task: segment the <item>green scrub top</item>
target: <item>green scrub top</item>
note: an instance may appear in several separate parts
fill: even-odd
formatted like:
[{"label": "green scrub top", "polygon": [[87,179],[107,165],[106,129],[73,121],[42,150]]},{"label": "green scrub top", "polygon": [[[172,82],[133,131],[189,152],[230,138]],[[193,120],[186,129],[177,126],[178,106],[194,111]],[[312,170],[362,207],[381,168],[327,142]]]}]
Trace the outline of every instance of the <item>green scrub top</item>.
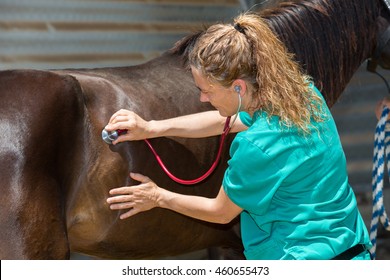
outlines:
[{"label": "green scrub top", "polygon": [[[223,187],[229,198],[244,210],[241,214],[241,231],[246,259],[330,259],[359,243],[365,244],[367,248],[371,247],[367,230],[359,212],[353,191],[348,182],[346,160],[334,121],[328,108],[322,98],[325,112],[325,122],[314,122],[309,135],[304,135],[295,129],[281,128],[278,117],[273,116],[269,119],[265,112],[257,111],[252,118],[245,112],[240,112],[240,118],[244,124],[248,126],[248,130],[238,133],[232,143],[230,150],[230,159],[223,180]],[[369,253],[358,255],[357,259],[369,259]],[[322,96],[315,87],[311,87],[317,94]]]}]

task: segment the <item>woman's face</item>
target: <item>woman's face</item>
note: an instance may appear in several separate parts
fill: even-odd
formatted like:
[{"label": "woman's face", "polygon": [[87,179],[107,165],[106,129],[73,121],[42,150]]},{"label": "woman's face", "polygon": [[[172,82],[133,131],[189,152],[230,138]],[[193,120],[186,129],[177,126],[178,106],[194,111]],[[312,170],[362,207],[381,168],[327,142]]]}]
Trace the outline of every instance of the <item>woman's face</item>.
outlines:
[{"label": "woman's face", "polygon": [[191,67],[192,74],[196,85],[200,92],[200,102],[208,102],[219,111],[220,115],[225,117],[234,115],[237,111],[238,105],[238,98],[237,93],[232,90],[232,87],[227,88],[217,83],[210,82],[197,68]]}]

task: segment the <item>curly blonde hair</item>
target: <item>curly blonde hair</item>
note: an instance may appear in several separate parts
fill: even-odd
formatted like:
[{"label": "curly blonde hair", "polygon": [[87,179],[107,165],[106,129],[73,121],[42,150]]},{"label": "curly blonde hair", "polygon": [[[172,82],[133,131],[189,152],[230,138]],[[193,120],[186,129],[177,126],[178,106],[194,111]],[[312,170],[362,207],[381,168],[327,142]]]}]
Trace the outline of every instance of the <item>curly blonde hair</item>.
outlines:
[{"label": "curly blonde hair", "polygon": [[267,112],[268,116],[279,116],[280,124],[288,128],[295,126],[301,131],[308,132],[312,118],[316,121],[323,121],[323,101],[309,86],[311,78],[303,73],[293,56],[271,30],[266,23],[259,15],[246,13],[240,15],[234,19],[234,25],[228,24],[216,24],[211,26],[200,36],[189,54],[189,64],[198,69],[208,78],[219,83],[223,86],[228,87],[237,79],[244,79],[252,92],[251,110],[255,111],[260,109]]}]

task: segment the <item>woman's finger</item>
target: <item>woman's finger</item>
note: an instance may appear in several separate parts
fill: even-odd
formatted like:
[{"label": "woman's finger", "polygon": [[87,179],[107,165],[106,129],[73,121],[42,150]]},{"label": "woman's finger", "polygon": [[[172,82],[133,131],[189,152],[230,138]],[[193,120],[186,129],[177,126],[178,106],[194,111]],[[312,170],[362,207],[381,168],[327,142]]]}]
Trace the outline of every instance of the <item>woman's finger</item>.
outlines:
[{"label": "woman's finger", "polygon": [[110,204],[117,203],[121,203],[125,202],[132,201],[132,196],[130,195],[118,195],[116,196],[115,196],[107,198],[106,202]]},{"label": "woman's finger", "polygon": [[111,121],[107,124],[105,128],[108,130],[111,129],[111,130],[122,129],[120,128],[124,129],[125,127],[123,126],[126,126],[126,129],[127,129],[129,118],[125,116],[118,116],[120,117],[116,117]]},{"label": "woman's finger", "polygon": [[119,116],[126,116],[128,115],[130,111],[124,109],[120,109],[120,110],[114,113],[111,117],[109,121],[110,124],[113,120],[114,119]]},{"label": "woman's finger", "polygon": [[132,187],[130,186],[123,186],[125,187],[120,187],[111,189],[109,192],[110,195],[128,195],[133,193],[132,191]]},{"label": "woman's finger", "polygon": [[111,210],[120,210],[134,208],[135,205],[137,205],[133,202],[128,202],[124,203],[119,203],[111,204],[110,207]]},{"label": "woman's finger", "polygon": [[122,129],[132,129],[132,125],[133,124],[129,123],[129,119],[126,117],[118,117],[111,121],[105,126],[105,128],[106,130],[111,131]]},{"label": "woman's finger", "polygon": [[131,178],[142,183],[147,183],[153,181],[150,178],[139,173],[135,173],[131,172],[130,175]]},{"label": "woman's finger", "polygon": [[142,212],[139,209],[133,208],[128,211],[120,215],[120,219],[125,219],[135,215],[140,212]]}]

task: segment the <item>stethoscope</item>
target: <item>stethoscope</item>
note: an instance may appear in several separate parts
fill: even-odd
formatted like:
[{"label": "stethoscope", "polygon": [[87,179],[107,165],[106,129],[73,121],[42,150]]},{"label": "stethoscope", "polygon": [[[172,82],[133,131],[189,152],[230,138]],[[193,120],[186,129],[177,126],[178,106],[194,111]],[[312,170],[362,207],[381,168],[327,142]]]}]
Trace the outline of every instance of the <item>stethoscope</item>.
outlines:
[{"label": "stethoscope", "polygon": [[[241,109],[242,104],[242,100],[240,92],[242,87],[237,86],[233,87],[238,94],[239,104],[235,115],[231,123],[231,116],[227,117],[225,123],[220,139],[218,151],[216,158],[211,166],[208,171],[198,178],[191,180],[184,180],[179,178],[175,176],[169,171],[156,151],[153,147],[148,139],[144,139],[144,140],[154,155],[158,163],[165,173],[174,181],[180,184],[187,185],[193,185],[203,181],[211,175],[216,168],[220,160],[226,136],[227,136],[234,124],[236,120]],[[118,130],[110,132],[104,129],[102,131],[102,138],[107,144],[111,144],[115,140],[121,135],[127,133],[127,130]]]}]

